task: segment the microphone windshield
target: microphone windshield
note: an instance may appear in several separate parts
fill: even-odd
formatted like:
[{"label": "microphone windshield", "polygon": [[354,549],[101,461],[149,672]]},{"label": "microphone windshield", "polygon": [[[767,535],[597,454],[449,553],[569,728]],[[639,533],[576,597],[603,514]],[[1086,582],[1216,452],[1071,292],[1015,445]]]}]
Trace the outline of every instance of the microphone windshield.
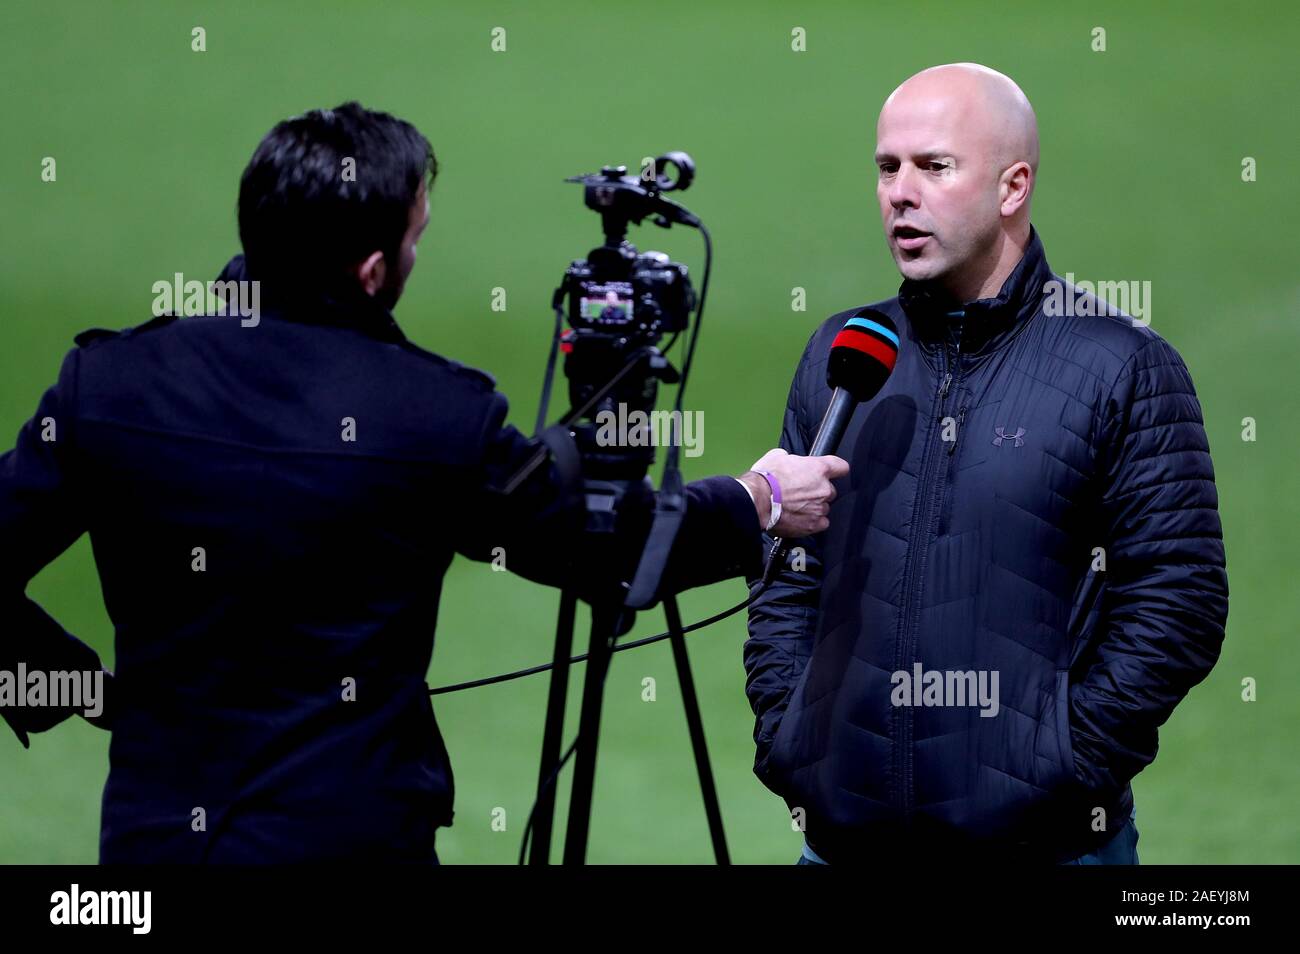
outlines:
[{"label": "microphone windshield", "polygon": [[899,346],[897,330],[892,320],[881,312],[868,308],[860,311],[849,319],[833,340],[827,368],[827,382],[831,389],[842,388],[860,402],[868,400],[877,394],[894,368]]}]

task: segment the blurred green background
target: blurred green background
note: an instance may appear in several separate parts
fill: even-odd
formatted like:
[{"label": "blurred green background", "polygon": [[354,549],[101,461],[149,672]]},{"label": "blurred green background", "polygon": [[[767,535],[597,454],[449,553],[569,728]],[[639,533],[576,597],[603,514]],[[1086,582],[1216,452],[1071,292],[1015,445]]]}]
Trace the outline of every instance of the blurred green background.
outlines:
[{"label": "blurred green background", "polygon": [[[126,327],[148,319],[154,280],[214,276],[236,248],[237,178],[260,137],[281,117],[355,98],[413,121],[433,142],[442,168],[418,265],[396,316],[414,342],[494,373],[521,428],[531,430],[551,320],[547,301],[567,262],[599,243],[599,223],[564,176],[677,148],[692,152],[700,170],[686,201],[713,229],[716,269],[687,407],[705,412],[705,454],[685,462],[689,478],[743,470],[776,441],[788,382],[809,332],[831,312],[893,295],[899,280],[885,247],[874,196],[874,121],[883,98],[909,74],[932,64],[973,59],[1008,73],[1023,86],[1038,112],[1043,147],[1034,218],[1055,271],[1082,279],[1151,280],[1153,326],[1183,353],[1200,393],[1218,477],[1233,599],[1222,661],[1165,726],[1157,761],[1135,781],[1142,862],[1300,862],[1300,659],[1297,624],[1297,345],[1297,69],[1300,23],[1291,4],[1091,4],[1050,11],[1026,4],[692,3],[355,3],[5,2],[0,18],[4,146],[0,151],[0,448],[8,448],[80,329]],[[663,644],[618,656],[608,681],[589,860],[597,862],[707,862],[712,859],[670,653]],[[535,786],[547,681],[536,677],[435,701],[457,776],[456,825],[439,833],[439,854],[449,863],[513,862]],[[75,718],[23,748],[0,731],[0,862],[95,862],[108,737]],[[689,637],[733,858],[739,862],[793,863],[801,846],[783,805],[752,777],[752,718],[743,693],[743,615]],[[448,575],[430,684],[441,685],[549,659],[557,594],[461,559]],[[85,538],[31,584],[31,596],[112,662],[112,633]],[[631,240],[700,267],[701,247],[694,233],[643,228]],[[681,607],[688,622],[740,601],[745,589],[736,581],[686,594]],[[642,614],[632,635],[661,631],[662,613]],[[1241,679],[1258,680],[1258,702],[1241,702]],[[44,156],[57,159],[57,182],[40,181]],[[1258,160],[1258,182],[1241,181],[1245,156]],[[808,311],[791,311],[793,287],[807,289]],[[644,677],[657,679],[657,702],[640,701]],[[492,28],[506,28],[506,52],[490,50]],[[206,53],[190,50],[193,27],[206,29]],[[491,290],[507,289],[507,311],[491,311]],[[1258,440],[1242,441],[1242,418],[1257,419]],[[806,30],[807,52],[791,51],[793,28]],[[1106,52],[1090,49],[1096,26],[1106,29]],[[506,810],[506,832],[492,830],[495,808]]]}]

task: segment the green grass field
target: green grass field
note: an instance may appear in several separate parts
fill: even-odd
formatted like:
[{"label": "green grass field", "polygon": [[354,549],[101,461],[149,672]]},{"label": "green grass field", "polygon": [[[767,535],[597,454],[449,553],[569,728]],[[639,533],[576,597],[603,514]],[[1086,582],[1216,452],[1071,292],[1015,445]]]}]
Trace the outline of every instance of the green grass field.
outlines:
[{"label": "green grass field", "polygon": [[[713,285],[687,407],[706,412],[705,454],[686,461],[688,478],[742,470],[777,440],[787,385],[808,333],[831,312],[892,295],[899,280],[885,247],[874,196],[874,122],[882,99],[911,72],[938,63],[973,59],[1008,73],[1024,87],[1038,113],[1043,151],[1033,217],[1055,271],[1086,279],[1151,281],[1153,326],[1183,353],[1200,393],[1218,477],[1232,596],[1228,637],[1220,663],[1164,728],[1158,760],[1135,781],[1142,862],[1300,862],[1300,630],[1297,352],[1300,348],[1297,140],[1299,22],[1290,4],[1088,4],[1051,12],[1022,4],[662,3],[646,6],[587,3],[118,3],[7,0],[0,14],[4,146],[0,151],[0,449],[7,449],[79,330],[147,321],[156,279],[213,276],[238,248],[234,209],[239,175],[259,138],[281,117],[353,98],[411,120],[432,140],[442,166],[418,265],[396,317],[416,343],[495,373],[520,427],[531,430],[551,322],[548,299],[566,264],[599,243],[599,222],[562,177],[679,148],[693,153],[700,172],[684,201],[711,226],[717,249]],[[610,673],[589,858],[595,862],[703,863],[712,860],[671,658],[664,644],[618,656]],[[535,785],[546,681],[536,677],[440,699],[435,703],[457,775],[457,823],[438,838],[446,863],[513,862]],[[75,719],[35,739],[30,752],[0,731],[0,862],[94,862],[108,737]],[[734,861],[792,863],[801,845],[782,804],[752,777],[752,719],[743,692],[743,615],[689,638]],[[556,593],[460,560],[447,577],[431,685],[543,662],[553,639]],[[28,592],[111,662],[113,636],[85,538],[34,580]],[[702,250],[695,234],[645,227],[630,237],[699,268]],[[740,601],[745,591],[737,581],[686,594],[681,607],[688,622]],[[641,615],[634,636],[663,629],[657,612]],[[1241,702],[1242,678],[1258,680],[1258,701]],[[657,679],[657,702],[640,701],[643,677]],[[807,312],[791,311],[793,287],[807,289]],[[57,181],[41,181],[42,158],[56,158]],[[1242,182],[1243,157],[1257,160],[1257,182]],[[507,289],[507,311],[490,309],[493,288]],[[806,29],[807,52],[791,51],[793,28]],[[506,28],[506,51],[491,51],[492,28]],[[206,30],[206,52],[191,51],[193,27]],[[1257,441],[1242,441],[1244,417],[1257,420]],[[1106,28],[1107,50],[1090,49],[1096,26]],[[495,808],[506,810],[506,831],[492,829]]]}]

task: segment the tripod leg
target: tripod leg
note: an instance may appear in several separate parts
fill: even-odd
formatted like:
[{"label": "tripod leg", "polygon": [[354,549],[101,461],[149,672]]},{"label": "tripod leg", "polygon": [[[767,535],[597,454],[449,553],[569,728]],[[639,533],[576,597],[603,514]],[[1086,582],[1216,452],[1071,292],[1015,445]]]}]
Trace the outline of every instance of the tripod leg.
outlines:
[{"label": "tripod leg", "polygon": [[529,863],[535,865],[548,865],[554,819],[556,791],[559,783],[552,776],[559,762],[565,713],[577,596],[566,588],[562,592],[556,632],[555,647],[549,687],[546,717]]},{"label": "tripod leg", "polygon": [[599,728],[603,698],[605,675],[610,662],[611,648],[621,610],[619,606],[593,605],[591,635],[578,732],[579,736],[575,756],[576,762],[571,792],[563,863],[567,865],[584,865],[589,831]]},{"label": "tripod leg", "polygon": [[711,768],[698,700],[686,648],[682,624],[675,597],[669,595],[663,601],[678,678],[681,685],[684,708],[716,861],[720,866],[730,864],[718,797]]}]

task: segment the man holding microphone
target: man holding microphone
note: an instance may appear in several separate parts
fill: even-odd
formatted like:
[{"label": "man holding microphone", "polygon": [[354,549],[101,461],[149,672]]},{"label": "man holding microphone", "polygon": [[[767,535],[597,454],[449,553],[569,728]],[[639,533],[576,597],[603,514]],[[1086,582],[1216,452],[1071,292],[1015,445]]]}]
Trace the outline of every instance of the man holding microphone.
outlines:
[{"label": "man holding microphone", "polygon": [[[906,81],[885,100],[876,129],[877,197],[889,249],[904,280],[897,297],[870,306],[899,329],[898,363],[878,395],[858,407],[838,449],[854,469],[841,488],[829,529],[806,541],[752,606],[745,656],[757,747],[755,772],[789,807],[806,834],[803,863],[860,864],[911,861],[1137,864],[1132,778],[1156,757],[1158,729],[1217,660],[1227,618],[1227,578],[1214,475],[1200,408],[1185,363],[1159,334],[1054,276],[1029,213],[1039,162],[1038,128],[1029,100],[1010,78],[973,63],[927,69]],[[830,399],[823,370],[831,342],[853,311],[830,317],[811,337],[790,391],[781,444],[795,454],[808,447]]]},{"label": "man holding microphone", "polygon": [[[509,494],[496,493],[539,447],[505,422],[507,403],[488,376],[409,343],[392,317],[429,218],[427,193],[438,170],[428,141],[408,123],[352,103],[282,121],[260,143],[240,182],[239,223],[244,256],[227,267],[226,279],[259,282],[261,313],[254,322],[230,317],[160,318],[128,331],[84,333],[0,469],[0,670],[100,671],[99,657],[24,595],[29,579],[88,531],[116,635],[116,664],[97,723],[113,732],[103,805],[102,862],[294,862],[340,860],[435,862],[434,831],[452,820],[453,781],[425,686],[443,577],[455,552],[485,560],[504,547],[509,569],[545,583],[565,583],[557,570],[581,551],[580,525],[550,458]],[[687,486],[687,513],[666,568],[661,594],[758,571],[763,529],[792,538],[823,530],[843,460],[793,456],[778,448],[739,478],[712,477]],[[22,742],[73,714],[66,708],[1,707]],[[644,532],[623,535],[625,573],[634,570]],[[773,483],[783,492],[779,520],[771,521]]]}]

